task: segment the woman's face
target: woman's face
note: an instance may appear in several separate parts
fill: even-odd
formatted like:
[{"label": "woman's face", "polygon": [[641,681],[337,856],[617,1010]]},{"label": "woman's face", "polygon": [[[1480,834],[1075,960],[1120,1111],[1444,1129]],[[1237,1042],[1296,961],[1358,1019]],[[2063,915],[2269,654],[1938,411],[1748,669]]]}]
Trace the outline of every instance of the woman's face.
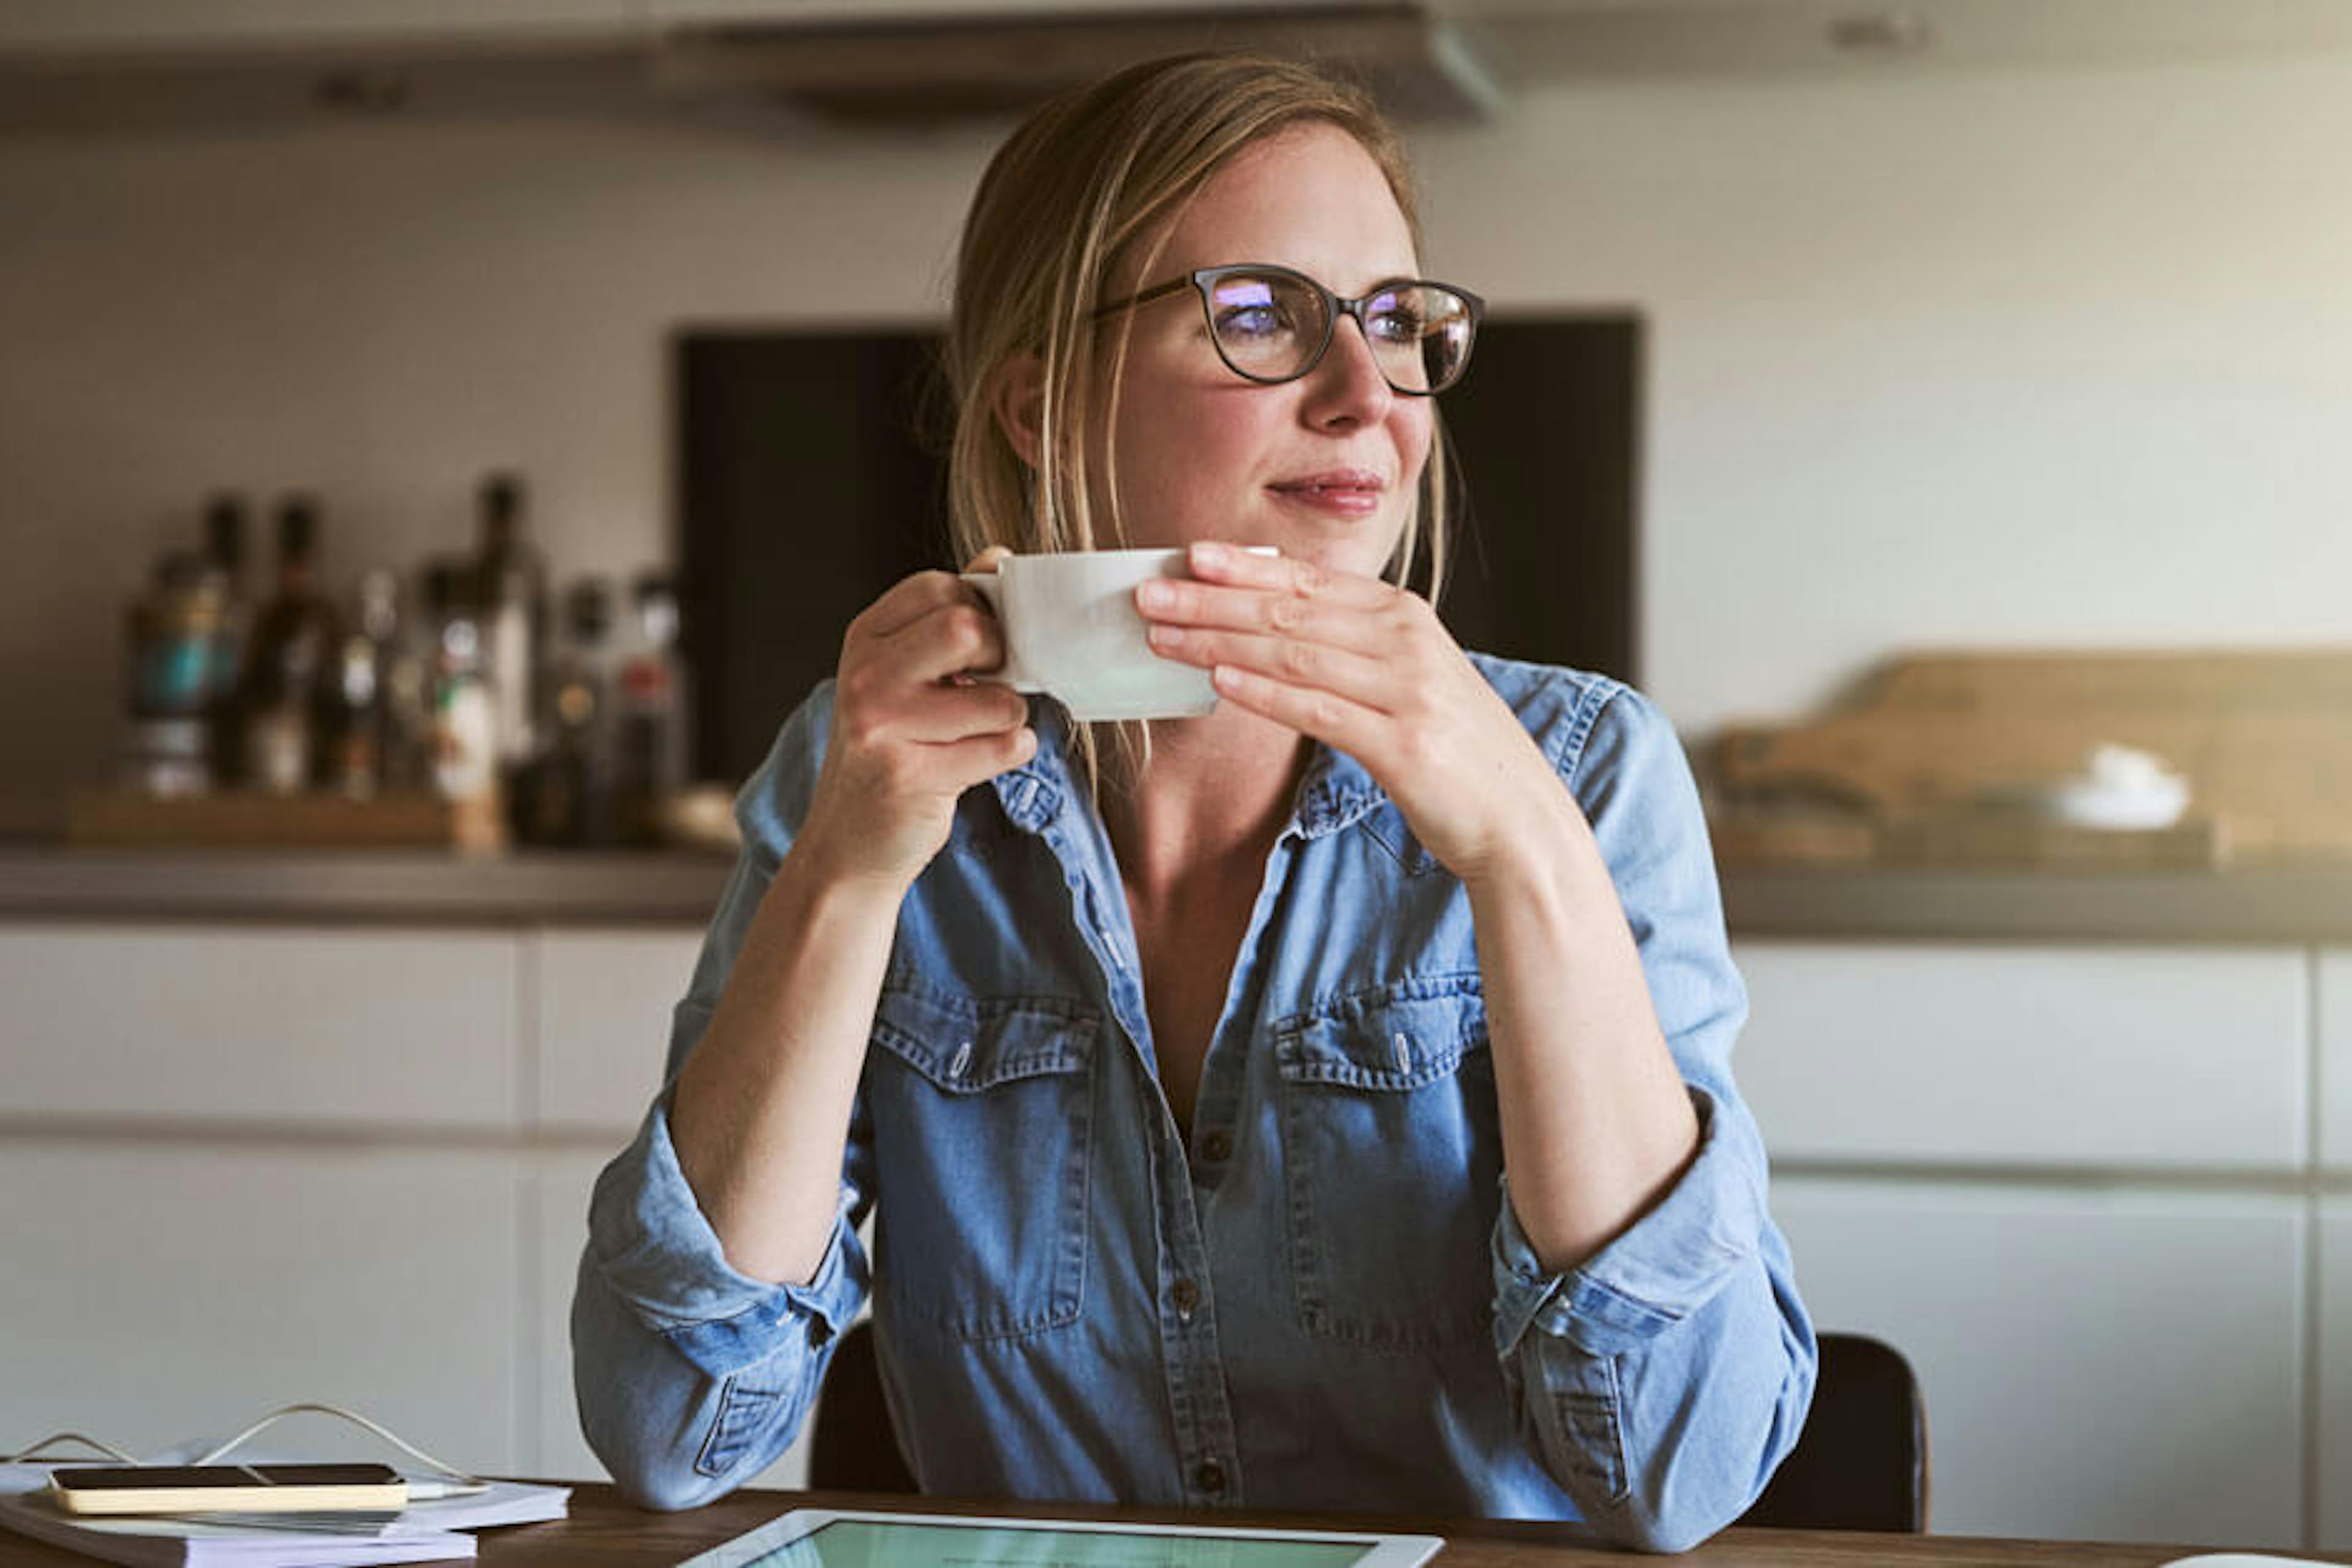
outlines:
[{"label": "woman's face", "polygon": [[[1244,380],[1218,357],[1197,290],[1188,288],[1129,311],[1131,333],[1115,430],[1117,489],[1131,544],[1171,547],[1205,539],[1278,546],[1283,554],[1362,574],[1377,574],[1390,558],[1414,504],[1433,432],[1428,398],[1397,395],[1381,377],[1358,321],[1341,316],[1322,361],[1306,377],[1272,386]],[[1244,150],[1208,182],[1177,220],[1147,277],[1116,272],[1108,291],[1114,300],[1208,266],[1267,262],[1302,272],[1345,299],[1419,269],[1408,226],[1378,164],[1355,139],[1337,127],[1317,123],[1292,128]]]}]

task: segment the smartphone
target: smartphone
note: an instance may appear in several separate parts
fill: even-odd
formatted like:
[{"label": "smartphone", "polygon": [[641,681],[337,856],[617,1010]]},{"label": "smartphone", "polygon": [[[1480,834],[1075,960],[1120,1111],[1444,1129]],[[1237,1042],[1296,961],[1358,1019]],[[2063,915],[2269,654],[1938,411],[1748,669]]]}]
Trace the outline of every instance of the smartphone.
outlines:
[{"label": "smartphone", "polygon": [[121,1466],[62,1468],[51,1472],[50,1486],[58,1507],[78,1514],[146,1514],[225,1511],[255,1512],[312,1510],[397,1510],[407,1506],[407,1485],[396,1471],[381,1464],[280,1464],[170,1467]]}]

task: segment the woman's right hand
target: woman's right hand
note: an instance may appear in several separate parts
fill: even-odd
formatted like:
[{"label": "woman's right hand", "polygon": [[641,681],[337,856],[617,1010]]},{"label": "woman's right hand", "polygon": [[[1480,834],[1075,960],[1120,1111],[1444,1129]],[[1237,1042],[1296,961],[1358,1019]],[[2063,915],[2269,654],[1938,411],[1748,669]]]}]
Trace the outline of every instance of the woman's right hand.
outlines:
[{"label": "woman's right hand", "polygon": [[[828,741],[809,814],[794,847],[813,850],[835,874],[905,888],[946,844],[957,800],[965,790],[1031,759],[1036,747],[1025,698],[1003,684],[954,679],[1000,666],[1004,653],[999,625],[972,591],[950,574],[930,570],[899,581],[852,621],[845,635]],[[992,550],[972,563],[972,570],[992,570],[1000,552]]]}]

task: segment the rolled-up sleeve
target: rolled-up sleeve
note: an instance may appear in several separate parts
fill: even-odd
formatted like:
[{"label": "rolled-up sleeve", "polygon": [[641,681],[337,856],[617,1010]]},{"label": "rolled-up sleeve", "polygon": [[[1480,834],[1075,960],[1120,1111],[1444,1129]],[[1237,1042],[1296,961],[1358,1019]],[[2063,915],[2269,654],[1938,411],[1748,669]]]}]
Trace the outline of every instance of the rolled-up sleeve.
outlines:
[{"label": "rolled-up sleeve", "polygon": [[1615,1541],[1654,1551],[1683,1551],[1733,1521],[1752,1503],[1801,1433],[1816,1372],[1813,1331],[1795,1286],[1787,1245],[1768,1214],[1768,1166],[1759,1134],[1732,1080],[1729,1053],[1747,1010],[1745,989],[1730,959],[1717,880],[1696,790],[1672,726],[1636,692],[1614,687],[1566,727],[1555,760],[1590,820],[1622,899],[1660,1023],[1699,1117],[1700,1147],[1677,1181],[1652,1208],[1600,1251],[1563,1272],[1546,1272],[1511,1211],[1507,1183],[1492,1247],[1497,1351],[1523,1432],[1593,1530]]},{"label": "rolled-up sleeve", "polygon": [[688,995],[675,1008],[665,1085],[631,1143],[598,1175],[590,1206],[588,1240],[578,1271],[572,1317],[574,1386],[584,1436],[626,1494],[650,1507],[684,1508],[709,1500],[756,1475],[791,1446],[813,1402],[838,1334],[856,1317],[869,1288],[868,1264],[855,1230],[871,1192],[862,1101],[853,1114],[834,1230],[821,1266],[807,1285],[775,1285],[733,1269],[681,1171],[669,1136],[669,1086],[701,1037],[814,783],[827,692],[822,689],[786,725],[772,753],[737,798],[745,845],[705,940]]}]

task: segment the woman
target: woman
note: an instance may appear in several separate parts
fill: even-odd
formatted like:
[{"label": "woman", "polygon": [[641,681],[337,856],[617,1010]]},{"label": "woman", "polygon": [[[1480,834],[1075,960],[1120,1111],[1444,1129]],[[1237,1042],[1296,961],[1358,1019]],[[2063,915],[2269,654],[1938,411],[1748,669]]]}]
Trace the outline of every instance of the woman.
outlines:
[{"label": "woman", "polygon": [[876,1309],[887,1392],[924,1489],[957,1495],[1580,1519],[1612,1540],[1678,1550],[1738,1517],[1796,1437],[1811,1389],[1813,1339],[1765,1205],[1765,1158],[1727,1065],[1746,1000],[1727,953],[1704,826],[1675,736],[1643,699],[1603,678],[1465,655],[1402,578],[1417,556],[1443,557],[1432,399],[1467,357],[1475,300],[1418,277],[1420,247],[1399,140],[1359,94],[1298,66],[1197,56],[1139,67],[1040,110],[1000,152],[977,193],[960,257],[948,361],[959,402],[953,504],[963,547],[1188,546],[1192,578],[1138,591],[1160,655],[1211,668],[1222,702],[1210,716],[1096,736],[984,679],[1003,647],[976,595],[942,572],[899,582],[850,625],[837,676],[796,711],[738,804],[747,845],[673,1030],[670,1087],[597,1187],[574,1310],[576,1376],[586,1434],[625,1489],[659,1507],[705,1501],[760,1471],[793,1440],[870,1276],[854,1226],[874,1209]]}]

